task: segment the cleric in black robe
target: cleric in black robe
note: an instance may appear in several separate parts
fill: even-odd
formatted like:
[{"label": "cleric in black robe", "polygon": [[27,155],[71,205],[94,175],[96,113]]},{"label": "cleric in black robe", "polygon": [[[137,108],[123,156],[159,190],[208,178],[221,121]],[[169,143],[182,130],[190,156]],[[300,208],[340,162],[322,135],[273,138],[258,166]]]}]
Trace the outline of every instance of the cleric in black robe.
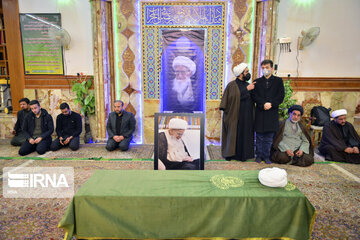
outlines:
[{"label": "cleric in black robe", "polygon": [[360,156],[359,152],[360,144],[360,138],[354,128],[352,124],[346,121],[347,110],[343,109],[332,111],[332,117],[335,119],[326,124],[323,129],[323,133],[320,145],[319,150],[325,157],[325,159],[331,161],[342,162],[355,163],[360,164]]},{"label": "cleric in black robe", "polygon": [[251,76],[249,72],[247,64],[242,63],[233,68],[234,74],[237,78],[229,83],[225,89],[219,109],[223,111],[222,138],[222,156],[227,160],[235,159],[236,160],[245,161],[254,157],[254,104],[249,92],[254,89],[254,83],[250,84],[247,82]]}]

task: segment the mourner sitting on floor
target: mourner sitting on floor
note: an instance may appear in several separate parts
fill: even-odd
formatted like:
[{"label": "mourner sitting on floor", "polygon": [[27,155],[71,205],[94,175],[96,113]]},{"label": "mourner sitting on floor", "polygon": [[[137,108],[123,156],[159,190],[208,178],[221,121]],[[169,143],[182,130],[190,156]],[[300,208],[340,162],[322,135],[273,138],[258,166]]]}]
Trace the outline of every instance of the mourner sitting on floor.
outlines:
[{"label": "mourner sitting on floor", "polygon": [[20,107],[21,109],[17,114],[17,119],[16,123],[12,132],[15,136],[13,137],[11,141],[11,145],[16,146],[21,146],[26,140],[26,138],[22,130],[22,126],[25,118],[27,114],[31,112],[30,110],[30,106],[29,104],[30,102],[28,98],[23,98],[19,100]]},{"label": "mourner sitting on floor", "polygon": [[80,143],[79,136],[82,131],[82,120],[80,114],[72,111],[67,103],[63,103],[59,106],[62,113],[57,116],[56,123],[56,132],[58,137],[53,141],[50,147],[52,151],[56,151],[65,146],[69,146],[71,150],[78,150]]},{"label": "mourner sitting on floor", "polygon": [[352,124],[346,121],[347,110],[343,109],[332,111],[333,120],[324,126],[323,133],[319,149],[320,153],[324,155],[326,160],[340,162],[344,162],[360,164],[360,154],[359,156],[360,138]]},{"label": "mourner sitting on floor", "polygon": [[30,103],[30,107],[32,112],[27,115],[24,120],[23,129],[24,134],[27,140],[22,144],[19,151],[19,155],[23,156],[31,153],[35,151],[39,154],[43,154],[49,150],[52,140],[51,135],[54,130],[53,120],[50,114],[44,109],[40,107],[40,103],[36,100],[32,100]]},{"label": "mourner sitting on floor", "polygon": [[135,130],[136,121],[133,114],[129,112],[126,112],[123,108],[124,103],[120,100],[116,100],[114,103],[114,112],[110,112],[106,128],[109,137],[106,146],[107,151],[112,151],[118,148],[122,151],[127,151],[129,148],[129,144],[133,137],[133,133]]},{"label": "mourner sitting on floor", "polygon": [[314,163],[314,154],[313,147],[311,143],[311,139],[307,131],[305,126],[300,122],[301,117],[303,114],[303,108],[299,105],[292,105],[288,111],[290,115],[288,119],[282,122],[273,143],[271,151],[271,161],[274,163],[284,164],[288,164],[305,167],[310,165]]}]

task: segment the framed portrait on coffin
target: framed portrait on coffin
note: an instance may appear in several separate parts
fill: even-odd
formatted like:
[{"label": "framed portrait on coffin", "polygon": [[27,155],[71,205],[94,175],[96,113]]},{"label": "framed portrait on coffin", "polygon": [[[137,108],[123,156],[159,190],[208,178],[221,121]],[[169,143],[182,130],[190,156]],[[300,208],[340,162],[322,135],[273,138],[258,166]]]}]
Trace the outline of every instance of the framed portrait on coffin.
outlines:
[{"label": "framed portrait on coffin", "polygon": [[155,113],[154,140],[154,170],[204,170],[204,113]]}]

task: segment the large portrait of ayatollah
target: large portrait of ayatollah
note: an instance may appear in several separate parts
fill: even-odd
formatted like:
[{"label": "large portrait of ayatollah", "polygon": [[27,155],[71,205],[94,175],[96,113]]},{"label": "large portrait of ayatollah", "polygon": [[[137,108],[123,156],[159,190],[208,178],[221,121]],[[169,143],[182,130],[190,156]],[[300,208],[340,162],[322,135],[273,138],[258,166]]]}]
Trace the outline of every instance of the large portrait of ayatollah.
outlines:
[{"label": "large portrait of ayatollah", "polygon": [[204,30],[189,30],[185,31],[175,30],[161,30],[162,38],[161,66],[160,79],[160,99],[161,111],[172,112],[182,112],[187,113],[200,112],[204,111],[205,89],[206,75],[204,61]]},{"label": "large portrait of ayatollah", "polygon": [[204,169],[204,114],[176,113],[155,113],[155,126],[154,169],[159,170],[200,170]]}]

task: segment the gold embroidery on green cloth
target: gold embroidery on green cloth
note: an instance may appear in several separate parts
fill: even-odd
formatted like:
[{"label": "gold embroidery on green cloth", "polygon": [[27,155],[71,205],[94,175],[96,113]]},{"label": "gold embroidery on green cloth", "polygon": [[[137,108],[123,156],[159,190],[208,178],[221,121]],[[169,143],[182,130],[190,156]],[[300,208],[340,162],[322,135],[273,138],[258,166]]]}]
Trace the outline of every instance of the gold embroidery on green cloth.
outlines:
[{"label": "gold embroidery on green cloth", "polygon": [[284,187],[286,191],[292,191],[296,189],[296,186],[290,182],[289,181],[285,187]]},{"label": "gold embroidery on green cloth", "polygon": [[241,178],[232,176],[225,176],[222,174],[220,175],[216,175],[212,177],[211,177],[210,181],[218,188],[223,189],[228,189],[232,187],[234,188],[238,187],[242,187],[244,185],[244,181]]}]

